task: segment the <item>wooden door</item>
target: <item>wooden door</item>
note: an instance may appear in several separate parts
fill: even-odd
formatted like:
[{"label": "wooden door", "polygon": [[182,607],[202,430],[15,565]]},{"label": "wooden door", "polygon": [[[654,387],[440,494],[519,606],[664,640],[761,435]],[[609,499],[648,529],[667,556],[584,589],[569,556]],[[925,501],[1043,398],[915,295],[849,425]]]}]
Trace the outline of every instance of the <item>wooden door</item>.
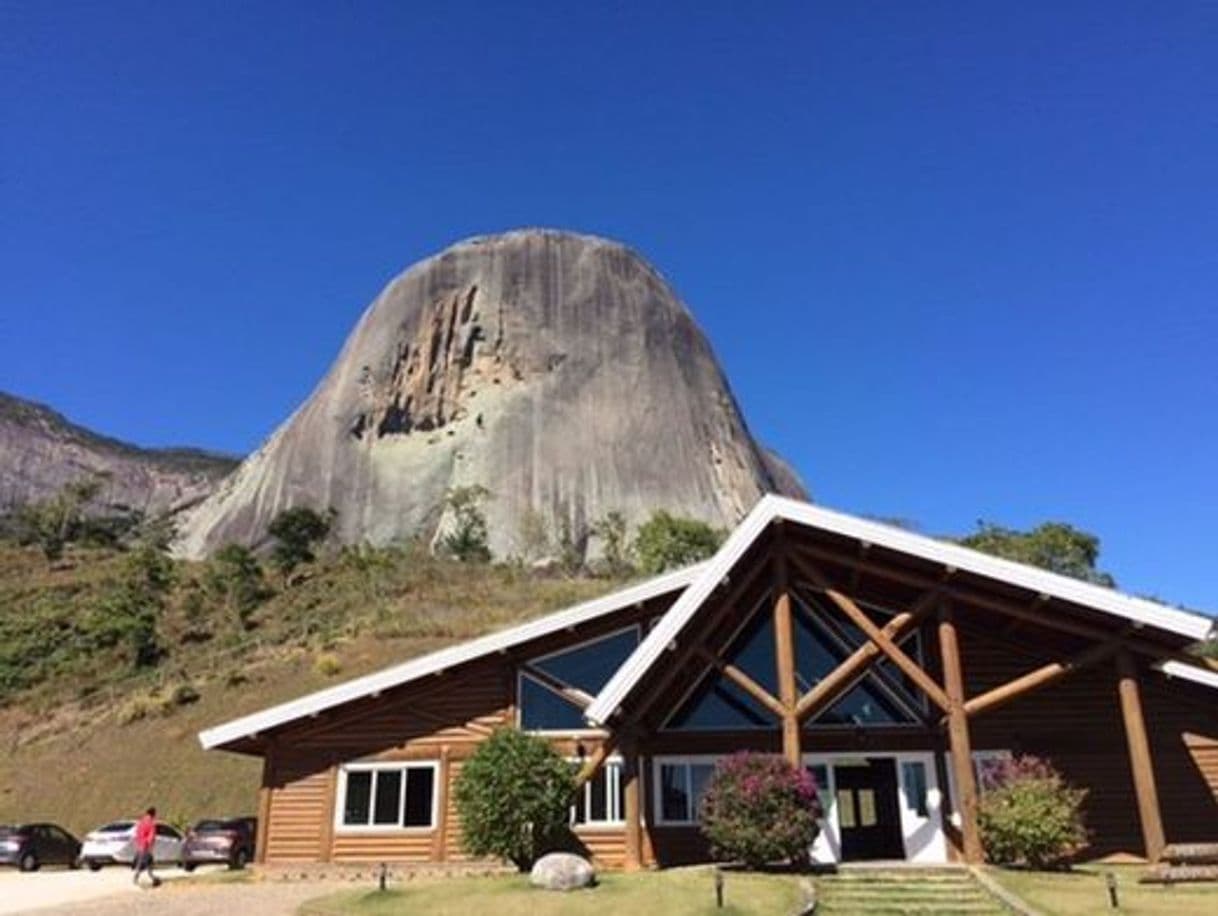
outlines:
[{"label": "wooden door", "polygon": [[840,765],[835,767],[838,819],[841,831],[841,855],[843,861],[905,858],[898,799],[896,767],[892,758],[869,758],[866,764]]}]

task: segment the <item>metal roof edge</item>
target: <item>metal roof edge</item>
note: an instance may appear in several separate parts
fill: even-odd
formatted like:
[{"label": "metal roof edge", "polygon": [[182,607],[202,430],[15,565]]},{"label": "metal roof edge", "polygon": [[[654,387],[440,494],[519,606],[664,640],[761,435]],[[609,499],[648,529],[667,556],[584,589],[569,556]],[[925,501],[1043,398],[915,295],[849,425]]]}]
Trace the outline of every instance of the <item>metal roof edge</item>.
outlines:
[{"label": "metal roof edge", "polygon": [[528,622],[431,653],[230,721],[199,732],[198,739],[203,749],[211,749],[378,692],[400,686],[416,679],[601,616],[635,603],[647,600],[688,586],[695,581],[706,564],[698,564],[660,575],[593,600],[560,610]]},{"label": "metal roof edge", "polygon": [[1213,688],[1218,690],[1218,672],[1210,671],[1198,666],[1191,665],[1177,661],[1158,662],[1154,667],[1170,678],[1178,678]]}]

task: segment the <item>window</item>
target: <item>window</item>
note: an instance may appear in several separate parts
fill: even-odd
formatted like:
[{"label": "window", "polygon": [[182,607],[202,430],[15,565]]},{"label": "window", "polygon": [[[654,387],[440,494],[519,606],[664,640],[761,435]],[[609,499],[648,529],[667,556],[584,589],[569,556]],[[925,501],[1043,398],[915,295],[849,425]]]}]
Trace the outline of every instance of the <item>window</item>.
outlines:
[{"label": "window", "polygon": [[659,792],[657,796],[658,815],[657,820],[659,824],[696,824],[699,819],[698,813],[701,801],[714,769],[713,760],[670,760],[657,760]]},{"label": "window", "polygon": [[620,760],[610,760],[599,770],[595,776],[586,782],[571,809],[571,824],[576,825],[600,826],[605,825],[619,825],[624,823],[622,811],[622,791],[623,765]]},{"label": "window", "polygon": [[[519,675],[518,698],[520,727],[527,731],[579,732],[588,730],[581,708],[552,686],[553,681],[591,696],[598,692],[639,644],[639,627],[632,626],[589,642],[530,660]],[[539,676],[530,676],[528,667],[534,668]]]},{"label": "window", "polygon": [[915,761],[901,762],[901,779],[904,789],[906,806],[917,816],[924,818],[928,816],[928,792],[926,767],[923,762]]},{"label": "window", "polygon": [[339,828],[391,830],[406,828],[431,828],[434,822],[436,763],[402,764],[349,765],[340,771],[340,785]]},{"label": "window", "polygon": [[[665,724],[667,730],[717,730],[776,729],[779,723],[772,713],[724,675],[713,669],[706,673]],[[730,643],[724,657],[772,694],[778,694],[773,615],[757,609],[769,604],[768,594],[761,598],[747,624]]]},{"label": "window", "polygon": [[820,763],[809,764],[804,767],[810,773],[815,783],[823,817],[828,817],[833,801],[833,794],[830,789],[828,764]]}]

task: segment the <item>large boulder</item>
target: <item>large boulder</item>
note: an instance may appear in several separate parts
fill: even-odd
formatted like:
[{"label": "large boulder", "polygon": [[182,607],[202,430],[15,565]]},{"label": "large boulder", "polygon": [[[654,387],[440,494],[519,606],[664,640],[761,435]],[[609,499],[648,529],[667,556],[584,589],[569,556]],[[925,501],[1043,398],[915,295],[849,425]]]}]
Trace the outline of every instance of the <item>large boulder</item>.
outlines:
[{"label": "large boulder", "polygon": [[533,886],[549,890],[569,891],[591,886],[595,880],[595,871],[590,862],[576,854],[560,852],[546,854],[535,863],[531,872],[530,881]]}]

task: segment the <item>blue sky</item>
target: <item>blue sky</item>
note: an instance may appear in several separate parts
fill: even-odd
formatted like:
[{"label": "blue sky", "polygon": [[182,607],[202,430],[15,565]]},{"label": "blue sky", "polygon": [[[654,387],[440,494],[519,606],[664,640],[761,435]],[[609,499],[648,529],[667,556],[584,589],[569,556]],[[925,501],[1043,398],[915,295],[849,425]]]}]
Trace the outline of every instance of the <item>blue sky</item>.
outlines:
[{"label": "blue sky", "polygon": [[711,338],[755,433],[797,465],[820,502],[849,511],[913,519],[930,533],[964,532],[980,517],[1016,526],[1065,519],[1102,535],[1105,563],[1125,587],[1218,612],[1218,354],[1218,5],[1210,3],[444,3],[7,3],[0,16],[0,388],[51,403],[83,424],[146,444],[187,443],[240,452],[253,448],[313,388],[365,304],[404,266],[466,236],[524,225],[562,226],[626,240],[671,280]]}]

